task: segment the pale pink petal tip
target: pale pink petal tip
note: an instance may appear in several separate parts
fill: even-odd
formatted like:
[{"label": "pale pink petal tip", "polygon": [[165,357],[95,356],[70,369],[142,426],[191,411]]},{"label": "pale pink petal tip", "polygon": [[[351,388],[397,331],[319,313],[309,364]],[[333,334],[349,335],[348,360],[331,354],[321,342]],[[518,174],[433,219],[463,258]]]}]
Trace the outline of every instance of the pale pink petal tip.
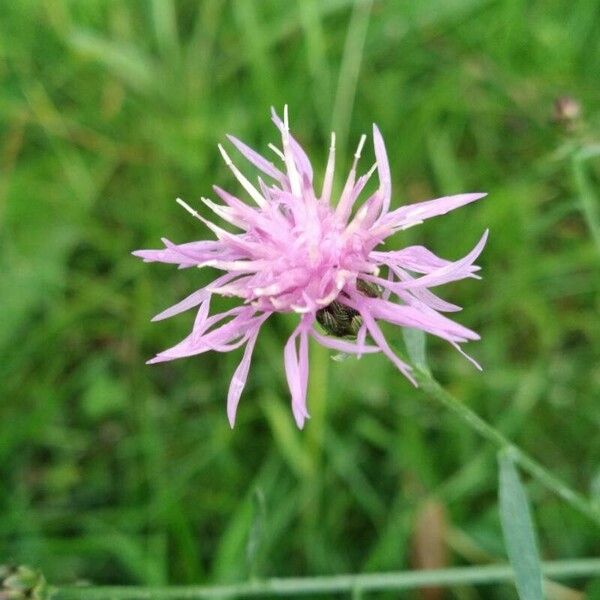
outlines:
[{"label": "pale pink petal tip", "polygon": [[227,413],[230,426],[234,427],[238,404],[247,380],[251,359],[259,329],[258,326],[255,331],[251,336],[247,344],[241,361],[233,375],[228,392],[227,403]]},{"label": "pale pink petal tip", "polygon": [[[232,194],[214,185],[215,198],[189,204],[179,199],[178,203],[214,238],[177,244],[163,237],[161,248],[133,251],[133,255],[145,261],[173,264],[182,269],[199,267],[215,274],[211,282],[153,317],[157,322],[191,309],[196,311],[191,333],[183,341],[149,359],[149,365],[213,351],[224,352],[241,349],[243,354],[230,382],[227,397],[227,417],[232,428],[249,374],[252,356],[261,326],[272,313],[296,313],[301,320],[284,345],[283,358],[293,417],[300,429],[309,417],[307,406],[309,336],[330,350],[360,356],[377,353],[385,355],[413,385],[417,385],[410,366],[396,355],[385,338],[380,323],[416,328],[447,341],[477,367],[481,367],[462,350],[461,344],[480,338],[477,334],[444,315],[462,309],[434,293],[432,289],[460,279],[478,278],[479,267],[474,264],[486,244],[488,230],[467,256],[455,261],[442,258],[420,245],[391,250],[381,244],[392,235],[485,197],[486,193],[468,193],[452,195],[391,209],[393,180],[384,138],[375,124],[372,130],[375,163],[370,169],[359,161],[367,136],[361,136],[340,198],[331,198],[336,164],[334,134],[330,144],[325,172],[320,195],[313,188],[313,165],[304,149],[291,132],[287,105],[281,118],[273,109],[271,117],[280,134],[277,144],[268,144],[273,153],[267,158],[233,135],[226,136],[237,152],[231,159],[227,150],[219,144],[220,153],[237,180],[237,189]],[[239,298],[239,305],[222,313],[210,314],[212,295]],[[339,318],[340,309],[363,321],[344,334],[343,323],[331,328],[331,318]],[[369,196],[364,192],[370,177],[379,179]],[[208,209],[227,224],[220,226],[207,218]],[[259,173],[254,182],[249,174],[254,167]],[[336,301],[337,311],[327,312]],[[244,158],[249,165],[237,166]],[[375,286],[368,293],[365,284]]]}]

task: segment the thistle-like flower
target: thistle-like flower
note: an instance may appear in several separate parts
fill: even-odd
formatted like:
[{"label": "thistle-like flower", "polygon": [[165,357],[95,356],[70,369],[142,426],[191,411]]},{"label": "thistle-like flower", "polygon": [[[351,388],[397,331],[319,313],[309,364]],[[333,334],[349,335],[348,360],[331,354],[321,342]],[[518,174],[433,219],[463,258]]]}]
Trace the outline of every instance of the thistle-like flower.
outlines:
[{"label": "thistle-like flower", "polygon": [[[211,222],[179,198],[177,202],[212,231],[217,239],[178,244],[162,239],[165,248],[133,252],[147,262],[158,261],[186,267],[210,267],[224,272],[210,284],[154,317],[155,322],[193,308],[198,311],[192,331],[182,342],[150,359],[149,364],[214,351],[225,352],[245,346],[242,358],[231,380],[226,406],[230,425],[234,424],[238,403],[248,375],[253,350],[261,326],[276,312],[296,312],[301,319],[284,346],[284,363],[294,417],[299,428],[309,416],[306,405],[309,336],[330,349],[357,355],[382,351],[412,383],[411,368],[392,351],[377,321],[423,330],[444,339],[462,352],[458,344],[480,338],[477,334],[440,314],[461,309],[439,298],[429,289],[451,281],[477,276],[478,267],[473,264],[486,243],[487,231],[469,254],[455,262],[444,260],[420,245],[385,251],[376,249],[388,236],[486,196],[480,193],[454,195],[390,210],[391,192],[390,170],[383,139],[376,125],[372,126],[376,162],[367,173],[357,178],[356,169],[367,136],[361,136],[349,174],[337,203],[331,202],[335,157],[335,137],[333,133],[321,193],[316,194],[310,160],[298,142],[290,135],[286,106],[283,122],[273,110],[272,118],[282,137],[282,149],[269,145],[282,165],[277,166],[231,135],[227,137],[234,147],[268,179],[258,178],[258,186],[245,177],[223,147],[218,145],[223,159],[255,206],[246,203],[215,185],[214,190],[224,204],[201,198],[204,205],[240,231],[234,234]],[[241,298],[241,305],[216,315],[209,315],[212,294]],[[379,181],[378,189],[356,209],[361,192],[376,170]]]}]

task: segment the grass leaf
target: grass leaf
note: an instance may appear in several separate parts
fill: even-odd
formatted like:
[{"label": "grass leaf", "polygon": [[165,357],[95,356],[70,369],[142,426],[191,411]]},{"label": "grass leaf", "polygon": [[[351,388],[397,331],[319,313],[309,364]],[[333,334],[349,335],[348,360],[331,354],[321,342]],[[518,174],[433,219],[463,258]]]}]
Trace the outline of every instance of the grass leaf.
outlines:
[{"label": "grass leaf", "polygon": [[144,93],[151,93],[156,91],[156,82],[158,78],[155,66],[149,57],[144,54],[140,49],[124,43],[111,40],[84,29],[76,29],[68,39],[70,46],[80,54],[98,62],[115,75],[119,77],[133,88]]},{"label": "grass leaf", "polygon": [[501,522],[509,560],[514,570],[516,586],[518,591],[520,600],[543,600],[542,579],[542,574],[534,528],[526,493],[509,451],[501,451],[499,455],[500,477],[499,497]]}]

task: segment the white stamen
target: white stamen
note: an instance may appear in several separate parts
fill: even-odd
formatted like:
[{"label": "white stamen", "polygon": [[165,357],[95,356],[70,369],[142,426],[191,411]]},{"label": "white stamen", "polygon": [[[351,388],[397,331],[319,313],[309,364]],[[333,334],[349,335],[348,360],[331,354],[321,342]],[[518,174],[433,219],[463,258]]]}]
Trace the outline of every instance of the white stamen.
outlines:
[{"label": "white stamen", "polygon": [[289,132],[289,127],[288,110],[288,106],[286,103],[284,106],[284,127],[286,132]]},{"label": "white stamen", "polygon": [[207,206],[216,214],[221,217],[228,222],[236,224],[242,222],[235,218],[235,212],[232,208],[224,206],[219,205],[208,199],[204,197],[201,197],[201,201]]},{"label": "white stamen", "polygon": [[331,134],[331,142],[326,170],[323,182],[323,187],[320,200],[329,203],[331,195],[335,165],[335,149],[336,137],[334,131]]},{"label": "white stamen", "polygon": [[265,260],[238,260],[228,261],[216,259],[211,259],[206,261],[205,261],[198,264],[198,268],[207,267],[214,267],[225,270],[240,272],[252,272],[260,270],[263,266]]},{"label": "white stamen", "polygon": [[360,139],[357,149],[354,155],[354,160],[351,169],[349,173],[341,195],[340,200],[336,209],[336,216],[341,219],[346,220],[349,216],[351,209],[351,191],[355,183],[356,171],[357,164],[361,154],[367,136],[363,134]]},{"label": "white stamen", "polygon": [[292,304],[291,307],[294,311],[295,312],[299,314],[304,314],[308,313],[310,309],[306,306],[301,306]]},{"label": "white stamen", "polygon": [[351,170],[352,173],[355,173],[358,162],[361,156],[362,150],[364,146],[366,139],[367,136],[363,133],[358,144],[357,149],[354,155],[354,159]]},{"label": "white stamen", "polygon": [[271,143],[269,143],[268,146],[282,161],[285,161],[285,157],[283,153],[275,145]]},{"label": "white stamen", "polygon": [[283,145],[283,150],[290,183],[290,187],[293,195],[299,198],[301,197],[301,187],[300,178],[290,147],[289,121],[288,118],[288,107],[286,103],[284,107],[284,122]]},{"label": "white stamen", "polygon": [[191,207],[184,201],[180,198],[176,198],[176,202],[181,206],[188,212],[193,216],[199,220],[204,224],[216,235],[218,239],[229,238],[233,235],[222,228],[216,225],[207,219],[203,217],[195,210]]},{"label": "white stamen", "polygon": [[227,153],[221,144],[218,144],[218,147],[228,168],[232,171],[234,175],[252,198],[261,208],[265,207],[267,203],[260,193],[239,170],[232,161]]},{"label": "white stamen", "polygon": [[369,170],[365,175],[367,181],[368,181],[377,168],[377,164],[375,162]]},{"label": "white stamen", "polygon": [[194,217],[204,222],[203,218],[199,215],[199,213],[195,210],[183,200],[180,198],[176,198],[176,202],[181,206]]},{"label": "white stamen", "polygon": [[366,134],[362,134],[361,138],[360,138],[358,146],[354,156],[357,162],[360,159],[362,150],[364,146],[366,139]]}]

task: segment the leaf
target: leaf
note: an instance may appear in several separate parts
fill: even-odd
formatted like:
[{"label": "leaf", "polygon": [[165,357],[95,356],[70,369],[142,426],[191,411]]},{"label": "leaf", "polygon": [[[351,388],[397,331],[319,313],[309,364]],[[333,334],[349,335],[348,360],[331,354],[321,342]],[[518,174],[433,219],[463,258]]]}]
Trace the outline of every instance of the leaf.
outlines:
[{"label": "leaf", "polygon": [[575,182],[580,198],[580,209],[586,221],[592,237],[596,245],[598,250],[600,250],[600,212],[598,198],[595,193],[594,187],[589,177],[584,163],[588,159],[597,156],[598,148],[589,147],[584,149],[575,156],[572,163],[572,168]]},{"label": "leaf", "polygon": [[179,49],[179,44],[177,28],[177,16],[175,6],[173,0],[152,0],[151,5],[152,15],[152,19],[158,44],[164,56],[176,56]]},{"label": "leaf", "polygon": [[156,66],[149,57],[138,48],[124,42],[114,41],[90,31],[83,29],[75,29],[68,39],[68,43],[75,51],[100,63],[109,71],[123,80],[133,88],[143,93],[155,92],[159,78]]},{"label": "leaf", "polygon": [[246,559],[249,572],[252,578],[257,575],[258,567],[258,558],[262,541],[266,519],[266,505],[264,493],[261,488],[257,486],[254,491],[253,496],[253,515],[248,537],[246,549]]},{"label": "leaf", "polygon": [[520,600],[544,600],[542,585],[542,574],[534,527],[525,490],[522,484],[509,451],[505,450],[500,452],[498,456],[500,470],[499,477],[499,498],[500,518],[509,560],[514,571],[516,585]]},{"label": "leaf", "polygon": [[404,341],[410,360],[416,366],[426,371],[429,371],[426,355],[426,336],[424,332],[419,329],[403,327],[402,330]]}]

